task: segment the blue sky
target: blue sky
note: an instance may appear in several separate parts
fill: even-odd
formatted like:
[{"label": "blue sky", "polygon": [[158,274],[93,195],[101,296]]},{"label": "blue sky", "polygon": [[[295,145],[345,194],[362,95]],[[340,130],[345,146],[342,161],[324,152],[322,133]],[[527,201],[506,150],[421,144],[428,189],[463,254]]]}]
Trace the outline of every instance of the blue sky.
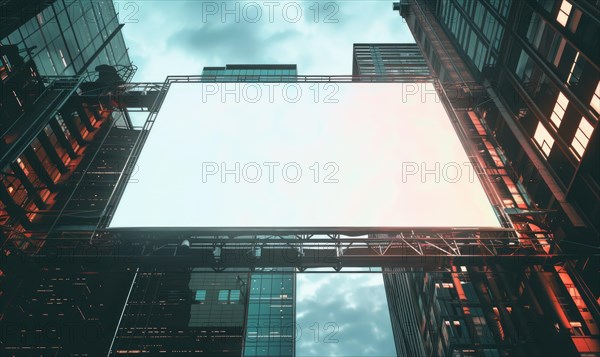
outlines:
[{"label": "blue sky", "polygon": [[[368,43],[415,42],[399,13],[392,10],[392,1],[272,1],[115,1],[121,23],[126,23],[123,31],[132,61],[139,67],[134,81],[162,82],[167,75],[188,74],[200,74],[203,67],[238,63],[297,64],[299,74],[352,74],[352,43]],[[382,279],[379,274],[300,274],[298,278],[297,327],[303,331],[297,342],[297,356],[394,356],[395,352]],[[324,339],[333,329],[334,325],[337,333],[329,336],[332,343],[324,343]],[[317,325],[321,333],[315,340],[314,329]]]},{"label": "blue sky", "polygon": [[[219,66],[235,63],[281,63],[298,64],[299,74],[352,74],[352,44],[363,42],[415,42],[404,21],[393,9],[391,0],[341,1],[200,1],[196,0],[180,1],[157,1],[147,0],[134,2],[124,1],[115,1],[121,22],[126,24],[123,30],[132,61],[140,68],[135,79],[139,81],[163,81],[168,74],[200,74],[203,66]],[[301,12],[301,16],[294,15]]]},{"label": "blue sky", "polygon": [[[298,357],[313,356],[396,356],[382,276],[374,273],[307,273],[297,275],[298,290],[296,301],[297,302],[296,349]],[[320,269],[325,272],[332,269]]]}]

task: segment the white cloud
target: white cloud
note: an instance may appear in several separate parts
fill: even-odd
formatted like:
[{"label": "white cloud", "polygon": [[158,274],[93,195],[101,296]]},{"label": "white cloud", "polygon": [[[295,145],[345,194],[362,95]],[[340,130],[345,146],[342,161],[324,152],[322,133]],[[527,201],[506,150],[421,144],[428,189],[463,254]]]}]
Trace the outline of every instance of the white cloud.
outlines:
[{"label": "white cloud", "polygon": [[[279,6],[274,7],[273,15],[270,19],[268,1],[238,2],[226,2],[229,10],[235,9],[233,3],[239,3],[238,20],[235,14],[227,14],[223,22],[221,2],[203,1],[150,1],[136,2],[137,10],[133,16],[133,8],[124,9],[125,3],[121,1],[116,3],[121,10],[120,20],[126,22],[123,32],[132,58],[140,67],[135,79],[139,81],[163,81],[169,74],[199,74],[204,66],[220,66],[233,63],[286,63],[297,64],[300,74],[350,74],[352,70],[352,44],[362,42],[415,42],[398,12],[392,11],[392,1],[347,1],[341,2],[321,1],[316,12],[315,1],[276,2]],[[244,4],[255,3],[262,5],[263,17],[257,22],[250,22],[254,16],[249,12],[244,16]],[[298,22],[291,22],[294,7],[301,7],[303,15]],[[282,10],[287,3],[290,16],[283,15]],[[218,9],[214,15],[211,6],[216,4]]]},{"label": "white cloud", "polygon": [[[305,295],[305,290],[309,290],[311,299],[297,300],[297,330],[299,328],[296,352],[298,357],[305,356],[395,356],[395,351],[382,277],[380,274],[346,273],[332,273],[328,274],[318,273],[306,273],[297,275],[298,288],[297,296]],[[373,281],[379,281],[376,286]]]}]

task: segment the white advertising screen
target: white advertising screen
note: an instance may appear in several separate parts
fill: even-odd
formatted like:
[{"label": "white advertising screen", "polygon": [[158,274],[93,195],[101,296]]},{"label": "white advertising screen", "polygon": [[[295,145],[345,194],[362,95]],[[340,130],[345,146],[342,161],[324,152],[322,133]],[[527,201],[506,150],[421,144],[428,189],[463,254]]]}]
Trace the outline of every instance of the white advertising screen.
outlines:
[{"label": "white advertising screen", "polygon": [[440,101],[431,84],[371,83],[173,83],[165,99],[113,218],[110,227],[215,227],[219,228],[256,227],[500,227],[499,222]]}]

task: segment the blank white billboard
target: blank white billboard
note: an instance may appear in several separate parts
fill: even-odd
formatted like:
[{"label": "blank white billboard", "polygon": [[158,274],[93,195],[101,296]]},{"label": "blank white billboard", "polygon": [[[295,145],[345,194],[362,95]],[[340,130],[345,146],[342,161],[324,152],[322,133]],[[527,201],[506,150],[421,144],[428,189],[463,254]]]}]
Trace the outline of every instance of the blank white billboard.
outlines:
[{"label": "blank white billboard", "polygon": [[173,83],[168,93],[111,223],[109,227],[192,227],[197,228],[280,227],[500,227],[499,222],[440,101],[431,84],[369,83]]}]

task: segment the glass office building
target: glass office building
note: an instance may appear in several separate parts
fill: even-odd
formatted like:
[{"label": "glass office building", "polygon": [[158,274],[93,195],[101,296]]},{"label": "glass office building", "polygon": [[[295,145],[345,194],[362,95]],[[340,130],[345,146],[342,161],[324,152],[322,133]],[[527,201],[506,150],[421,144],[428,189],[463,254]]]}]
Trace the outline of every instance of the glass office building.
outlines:
[{"label": "glass office building", "polygon": [[295,350],[295,290],[295,273],[285,273],[285,269],[270,269],[266,268],[264,273],[253,273],[250,278],[250,288],[247,318],[247,331],[245,339],[244,352],[243,356],[295,356]]},{"label": "glass office building", "polygon": [[248,296],[247,289],[248,273],[215,272],[210,269],[195,268],[191,271],[184,269],[139,269],[131,285],[131,291],[128,297],[115,333],[115,337],[110,352],[117,355],[137,353],[179,355],[226,356],[240,356],[242,352]]},{"label": "glass office building", "polygon": [[172,355],[181,354],[193,354],[211,356],[295,356],[295,276],[291,269],[279,268],[257,268],[253,273],[229,271],[218,272],[205,268],[196,268],[191,271],[140,271],[136,276],[119,324],[111,351],[117,354],[136,353],[140,351],[151,354],[167,353]]},{"label": "glass office building", "polygon": [[440,273],[412,272],[386,279],[396,342],[411,347],[398,352],[405,355],[487,356],[502,355],[576,355],[591,356],[600,353],[599,313],[597,301],[599,294],[597,249],[599,245],[599,187],[597,124],[599,117],[596,108],[600,78],[597,35],[600,25],[598,7],[588,1],[430,0],[405,0],[393,5],[408,25],[436,81],[440,95],[455,116],[458,126],[476,149],[475,155],[493,184],[491,201],[507,218],[505,223],[515,228],[519,241],[551,254],[572,254],[576,259],[562,263],[468,266],[453,266]]},{"label": "glass office building", "polygon": [[[131,64],[123,38],[117,14],[112,1],[71,1],[57,0],[0,40],[1,45],[15,45],[26,61],[31,58],[35,63],[40,76],[71,75],[79,74],[94,69],[97,65],[106,64],[130,66]],[[16,10],[8,5],[4,5],[10,7],[4,11]]]},{"label": "glass office building", "polygon": [[[0,166],[7,175],[3,176],[2,200],[0,222],[7,223],[8,218],[17,230],[43,219],[43,215],[34,211],[47,209],[54,204],[58,192],[57,186],[64,182],[88,150],[88,143],[93,141],[104,124],[114,120],[123,128],[130,128],[126,111],[112,111],[106,105],[86,103],[86,97],[78,87],[81,83],[97,81],[100,73],[95,70],[100,65],[111,65],[123,82],[130,80],[135,70],[130,61],[112,1],[66,1],[53,2],[27,21],[13,29],[7,27],[2,29],[9,34],[0,40],[2,106],[0,110],[1,148]],[[3,11],[11,10],[14,3],[3,4]]]},{"label": "glass office building", "polygon": [[130,80],[135,70],[128,56],[115,9],[112,1],[10,1],[0,2],[0,241],[2,248],[2,264],[0,268],[0,297],[2,341],[0,355],[89,355],[91,351],[107,351],[133,274],[129,271],[118,274],[101,274],[84,264],[77,267],[57,267],[47,260],[40,264],[32,264],[27,259],[9,260],[15,255],[33,256],[48,250],[74,252],[86,245],[76,232],[95,227],[139,134],[129,123],[126,109],[116,107],[103,99],[100,91],[91,96],[83,89],[96,85],[113,88]]}]

